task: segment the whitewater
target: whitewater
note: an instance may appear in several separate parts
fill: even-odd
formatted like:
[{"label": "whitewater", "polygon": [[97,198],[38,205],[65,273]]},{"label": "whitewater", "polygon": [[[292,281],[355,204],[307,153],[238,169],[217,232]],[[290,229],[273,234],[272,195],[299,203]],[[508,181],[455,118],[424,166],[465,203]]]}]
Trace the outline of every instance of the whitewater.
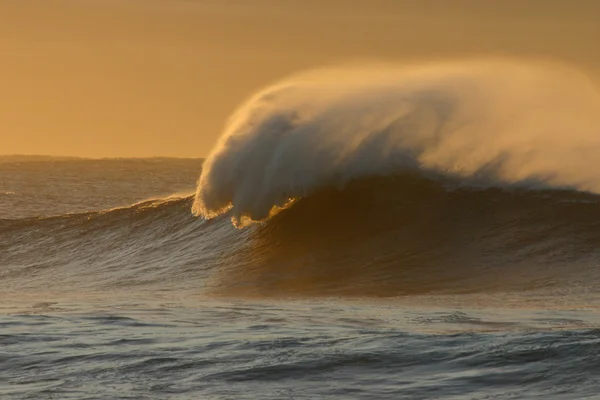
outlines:
[{"label": "whitewater", "polygon": [[573,67],[545,61],[482,59],[395,66],[386,64],[334,67],[300,73],[255,93],[235,111],[207,159],[63,159],[0,157],[0,396],[4,399],[322,399],[329,398],[382,399],[597,398],[599,392],[600,308],[600,176],[600,95],[596,79]]},{"label": "whitewater", "polygon": [[282,207],[291,198],[304,197],[320,187],[341,186],[357,178],[413,170],[460,177],[464,181],[496,181],[500,184],[530,184],[536,182],[552,187],[566,187],[584,190],[600,190],[600,180],[596,173],[600,144],[600,95],[588,77],[571,68],[540,63],[523,63],[485,60],[480,61],[445,63],[398,68],[387,66],[315,71],[300,75],[268,88],[254,96],[233,115],[216,147],[208,158],[199,183],[194,210],[200,216],[211,217],[232,209],[234,219],[261,220],[267,218],[273,206]]}]

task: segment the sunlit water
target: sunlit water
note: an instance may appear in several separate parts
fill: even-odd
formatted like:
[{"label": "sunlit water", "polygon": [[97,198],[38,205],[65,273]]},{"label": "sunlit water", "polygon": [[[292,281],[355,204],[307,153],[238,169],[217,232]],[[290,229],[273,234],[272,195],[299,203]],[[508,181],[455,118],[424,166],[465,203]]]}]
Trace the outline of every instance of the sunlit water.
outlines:
[{"label": "sunlit water", "polygon": [[[172,214],[189,203],[128,210],[48,220],[28,220],[23,218],[108,209],[174,193],[193,191],[200,163],[196,161],[118,161],[0,165],[0,194],[0,216],[3,220],[0,248],[0,398],[5,399],[499,399],[572,399],[597,398],[600,394],[600,323],[595,282],[588,282],[587,291],[545,283],[534,289],[493,290],[474,293],[422,293],[392,297],[330,295],[334,290],[319,295],[300,293],[297,284],[293,295],[285,296],[286,285],[272,293],[264,286],[250,294],[241,287],[222,291],[227,274],[214,283],[215,270],[226,270],[232,252],[246,249],[227,243],[245,238],[225,220],[208,224],[186,212],[163,224],[155,214]],[[268,267],[260,279],[270,282]]]}]

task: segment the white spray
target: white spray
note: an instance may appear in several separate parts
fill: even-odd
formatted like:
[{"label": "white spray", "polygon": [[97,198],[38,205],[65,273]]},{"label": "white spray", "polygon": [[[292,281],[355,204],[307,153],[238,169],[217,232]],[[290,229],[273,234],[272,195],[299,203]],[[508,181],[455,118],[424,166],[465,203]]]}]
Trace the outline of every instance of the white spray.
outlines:
[{"label": "white spray", "polygon": [[198,185],[193,211],[199,216],[211,218],[230,210],[235,224],[240,225],[268,218],[277,207],[284,207],[290,200],[308,195],[316,189],[328,186],[342,186],[349,181],[366,176],[394,174],[405,169],[414,169],[458,176],[465,179],[476,177],[493,170],[494,184],[516,184],[535,180],[551,187],[567,187],[600,193],[600,95],[590,79],[574,69],[542,63],[529,63],[500,60],[481,60],[398,67],[384,66],[332,69],[308,72],[270,87],[256,94],[233,115],[218,143],[206,160]]}]

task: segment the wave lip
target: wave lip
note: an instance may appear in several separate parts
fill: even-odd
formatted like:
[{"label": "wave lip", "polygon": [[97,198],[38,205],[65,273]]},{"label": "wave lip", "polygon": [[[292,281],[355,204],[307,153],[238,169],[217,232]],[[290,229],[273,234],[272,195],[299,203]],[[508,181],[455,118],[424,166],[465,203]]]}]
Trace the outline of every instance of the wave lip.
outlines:
[{"label": "wave lip", "polygon": [[221,139],[206,161],[200,177],[193,209],[196,214],[209,219],[230,210],[234,223],[241,225],[269,218],[277,210],[324,187],[342,187],[349,182],[363,177],[389,175],[409,170],[427,174],[453,176],[478,184],[527,186],[532,182],[550,187],[563,187],[600,192],[600,178],[596,173],[600,156],[600,97],[589,79],[573,69],[549,64],[500,60],[471,61],[401,67],[376,67],[313,71],[272,86],[255,95],[232,116]]}]

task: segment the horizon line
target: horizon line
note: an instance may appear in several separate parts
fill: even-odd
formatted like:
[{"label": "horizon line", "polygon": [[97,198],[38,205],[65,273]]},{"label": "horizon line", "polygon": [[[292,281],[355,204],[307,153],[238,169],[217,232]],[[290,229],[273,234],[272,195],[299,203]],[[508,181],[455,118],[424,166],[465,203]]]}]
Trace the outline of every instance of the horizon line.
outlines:
[{"label": "horizon line", "polygon": [[0,158],[27,159],[35,159],[42,160],[40,159],[71,160],[105,160],[142,159],[170,159],[193,160],[202,160],[207,157],[189,157],[167,156],[103,156],[99,157],[81,156],[56,155],[38,154],[0,154]]}]

